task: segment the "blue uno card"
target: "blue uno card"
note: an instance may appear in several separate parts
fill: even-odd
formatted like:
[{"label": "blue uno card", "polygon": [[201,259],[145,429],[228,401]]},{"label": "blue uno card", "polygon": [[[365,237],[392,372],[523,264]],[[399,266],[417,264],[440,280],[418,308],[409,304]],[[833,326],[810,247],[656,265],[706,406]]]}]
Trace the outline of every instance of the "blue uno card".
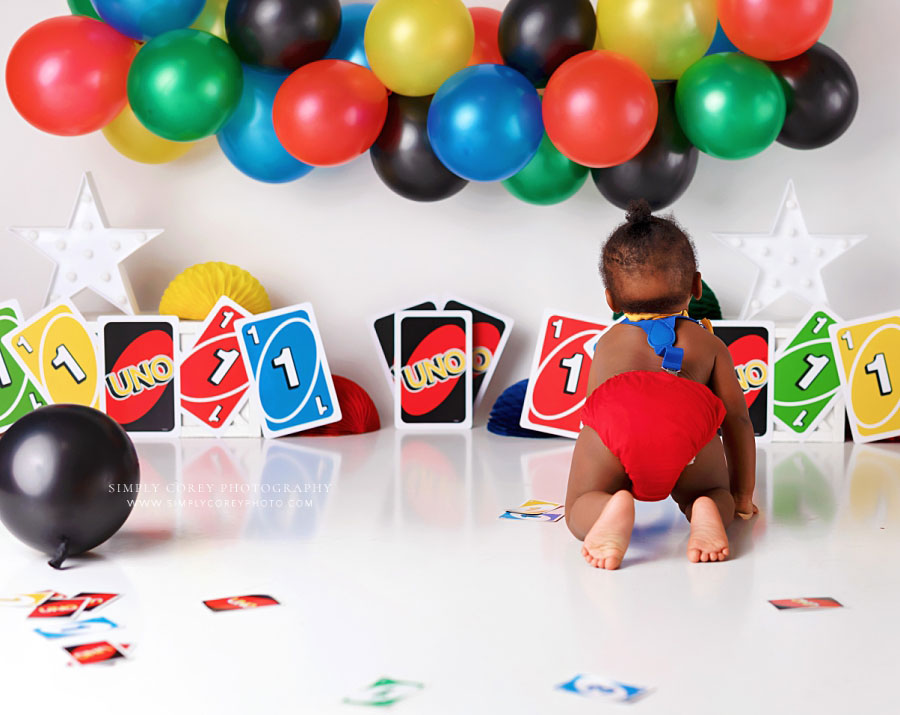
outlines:
[{"label": "blue uno card", "polygon": [[309,303],[299,305],[254,316],[235,323],[247,371],[253,386],[251,394],[265,437],[272,438],[296,433],[341,420],[341,412],[312,307]]},{"label": "blue uno card", "polygon": [[602,676],[587,674],[580,674],[568,681],[557,686],[558,690],[572,693],[585,697],[606,699],[611,702],[633,702],[648,693],[648,689],[625,684]]},{"label": "blue uno card", "polygon": [[63,623],[59,625],[49,625],[34,629],[36,633],[48,639],[58,639],[87,636],[92,636],[97,633],[107,631],[118,628],[117,624],[106,618],[94,618],[92,619],[82,620]]},{"label": "blue uno card", "polygon": [[524,514],[507,511],[498,518],[502,519],[532,521],[556,522],[563,518],[564,513],[556,511],[539,514]]}]

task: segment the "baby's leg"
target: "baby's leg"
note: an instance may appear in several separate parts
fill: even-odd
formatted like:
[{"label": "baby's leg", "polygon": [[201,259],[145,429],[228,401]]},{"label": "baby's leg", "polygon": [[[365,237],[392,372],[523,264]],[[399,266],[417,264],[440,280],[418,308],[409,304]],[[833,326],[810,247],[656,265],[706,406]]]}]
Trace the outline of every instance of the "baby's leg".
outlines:
[{"label": "baby's leg", "polygon": [[586,427],[577,440],[570,472],[566,502],[566,521],[571,532],[584,542],[582,553],[588,563],[595,567],[613,570],[620,566],[629,543],[634,521],[634,503],[630,490],[630,482],[621,463],[605,445],[594,430]]},{"label": "baby's leg", "polygon": [[692,562],[723,561],[729,556],[728,541],[725,530],[734,518],[734,501],[730,491],[729,477],[722,443],[720,437],[715,437],[698,454],[695,461],[684,470],[672,494],[691,524],[691,535],[688,545],[688,557]]}]

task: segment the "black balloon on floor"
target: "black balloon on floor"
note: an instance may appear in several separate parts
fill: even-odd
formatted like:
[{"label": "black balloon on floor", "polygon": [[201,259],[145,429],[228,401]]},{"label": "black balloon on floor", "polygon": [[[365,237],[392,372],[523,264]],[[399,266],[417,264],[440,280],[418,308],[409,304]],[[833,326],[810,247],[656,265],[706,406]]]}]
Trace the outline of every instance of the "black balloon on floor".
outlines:
[{"label": "black balloon on floor", "polygon": [[405,198],[422,202],[433,202],[451,197],[463,189],[468,182],[445,167],[433,151],[427,132],[427,118],[432,97],[408,97],[392,93],[389,99],[389,109],[383,130],[369,152],[378,177],[392,190]]},{"label": "black balloon on floor", "polygon": [[787,117],[778,142],[792,148],[805,150],[821,148],[833,142],[843,135],[853,122],[858,108],[859,98],[858,86],[854,74],[845,60],[836,51],[818,42],[808,51],[794,58],[784,61],[767,63],[780,78],[785,87],[788,109]]},{"label": "black balloon on floor", "polygon": [[0,519],[13,535],[28,545],[53,556],[50,565],[58,569],[66,558],[88,551],[103,543],[119,530],[131,513],[140,478],[137,455],[130,438],[116,422],[99,411],[76,405],[56,405],[39,409],[19,419],[0,439]]},{"label": "black balloon on floor", "polygon": [[503,11],[498,34],[500,52],[508,66],[519,71],[538,87],[544,87],[556,68],[575,55],[592,49],[596,38],[597,25],[595,12],[589,0],[510,0]]},{"label": "black balloon on floor", "polygon": [[225,24],[229,43],[243,63],[284,70],[293,70],[324,57],[339,31],[341,22],[341,6],[339,0],[229,0],[225,15]]},{"label": "black balloon on floor", "polygon": [[592,176],[598,189],[614,205],[624,210],[630,201],[645,198],[653,211],[658,211],[670,205],[683,195],[694,178],[698,162],[699,152],[682,130],[676,115],[674,101],[676,82],[657,82],[656,89],[659,105],[659,114],[655,131],[646,147],[633,159],[616,167],[592,170]]}]

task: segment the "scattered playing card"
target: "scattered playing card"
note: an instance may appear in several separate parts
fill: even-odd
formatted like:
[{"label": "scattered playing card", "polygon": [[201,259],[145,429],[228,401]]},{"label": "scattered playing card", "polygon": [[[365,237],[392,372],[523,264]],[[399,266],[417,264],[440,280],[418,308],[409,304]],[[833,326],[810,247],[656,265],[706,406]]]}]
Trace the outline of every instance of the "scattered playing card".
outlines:
[{"label": "scattered playing card", "polygon": [[377,707],[390,706],[422,690],[425,686],[420,683],[409,681],[399,681],[387,678],[382,678],[362,690],[355,696],[345,698],[344,702],[348,704]]},{"label": "scattered playing card", "polygon": [[54,596],[54,592],[50,590],[32,593],[18,594],[0,597],[0,607],[26,607],[35,608]]},{"label": "scattered playing card", "polygon": [[117,624],[106,618],[94,618],[85,620],[67,621],[34,629],[36,633],[48,639],[61,639],[75,637],[94,636],[98,633],[112,630],[118,628]]},{"label": "scattered playing card", "polygon": [[271,606],[280,605],[279,601],[267,595],[247,595],[244,596],[207,600],[203,602],[209,609],[215,612],[224,611],[245,610]]},{"label": "scattered playing card", "polygon": [[79,592],[73,598],[89,598],[88,603],[84,610],[89,613],[107,605],[118,598],[120,594],[110,593]]},{"label": "scattered playing card", "polygon": [[562,511],[530,514],[508,511],[498,517],[502,519],[539,521],[550,522],[556,522],[563,518],[564,514]]},{"label": "scattered playing card", "polygon": [[52,598],[37,607],[29,614],[28,618],[73,618],[82,612],[88,603],[89,598]]},{"label": "scattered playing card", "polygon": [[519,506],[508,510],[511,513],[530,515],[543,514],[554,511],[562,507],[562,504],[537,500],[528,500]]},{"label": "scattered playing card", "polygon": [[106,641],[98,642],[80,645],[68,646],[63,649],[80,665],[87,665],[107,662],[119,659],[125,658],[124,653],[112,644]]},{"label": "scattered playing card", "polygon": [[569,681],[556,686],[558,690],[569,692],[585,697],[600,698],[612,702],[633,702],[647,693],[649,689],[625,684],[605,677],[588,674],[579,674]]},{"label": "scattered playing card", "polygon": [[825,598],[801,598],[772,600],[768,601],[779,610],[804,609],[835,608],[841,608],[844,606],[833,598],[823,597]]}]

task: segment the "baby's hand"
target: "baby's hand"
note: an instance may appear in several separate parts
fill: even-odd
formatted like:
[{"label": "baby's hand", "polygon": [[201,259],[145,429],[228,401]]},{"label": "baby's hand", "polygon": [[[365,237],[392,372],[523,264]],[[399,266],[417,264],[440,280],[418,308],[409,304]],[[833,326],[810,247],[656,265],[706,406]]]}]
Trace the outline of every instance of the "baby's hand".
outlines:
[{"label": "baby's hand", "polygon": [[748,520],[759,513],[759,509],[752,501],[751,497],[742,498],[740,497],[735,497],[735,512],[736,516],[744,520]]}]

